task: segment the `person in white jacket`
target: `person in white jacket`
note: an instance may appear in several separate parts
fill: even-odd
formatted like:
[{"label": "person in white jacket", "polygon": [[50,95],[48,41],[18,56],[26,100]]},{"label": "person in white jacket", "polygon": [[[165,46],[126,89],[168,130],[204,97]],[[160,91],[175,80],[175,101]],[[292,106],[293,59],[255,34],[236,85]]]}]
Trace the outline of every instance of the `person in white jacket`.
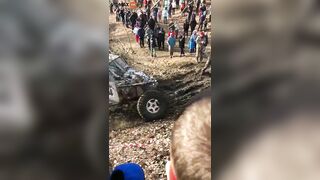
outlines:
[{"label": "person in white jacket", "polygon": [[168,8],[166,7],[164,7],[164,9],[162,13],[163,20],[164,24],[167,24],[168,22],[168,16],[169,16],[168,12]]}]

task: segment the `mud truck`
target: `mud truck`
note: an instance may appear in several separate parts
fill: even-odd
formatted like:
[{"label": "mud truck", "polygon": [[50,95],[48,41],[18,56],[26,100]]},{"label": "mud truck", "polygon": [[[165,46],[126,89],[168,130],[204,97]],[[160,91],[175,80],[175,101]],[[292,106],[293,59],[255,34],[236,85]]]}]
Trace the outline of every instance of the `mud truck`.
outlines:
[{"label": "mud truck", "polygon": [[166,95],[162,91],[158,89],[158,84],[157,80],[152,77],[145,74],[144,72],[138,71],[129,66],[125,60],[119,56],[111,53],[109,53],[109,107],[120,106],[124,104],[132,102],[136,102],[137,111],[142,118],[147,121],[159,119],[165,117],[168,106],[168,99]]}]

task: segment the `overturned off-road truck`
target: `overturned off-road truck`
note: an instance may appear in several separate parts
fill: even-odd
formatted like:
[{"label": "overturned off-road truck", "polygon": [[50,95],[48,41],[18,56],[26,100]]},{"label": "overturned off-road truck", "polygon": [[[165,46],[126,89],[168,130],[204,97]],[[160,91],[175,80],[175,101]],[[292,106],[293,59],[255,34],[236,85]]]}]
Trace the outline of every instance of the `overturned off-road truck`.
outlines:
[{"label": "overturned off-road truck", "polygon": [[143,72],[138,71],[129,66],[125,60],[119,56],[109,53],[109,107],[121,107],[121,105],[132,102],[136,102],[137,110],[140,116],[146,121],[160,119],[166,115],[168,107],[168,99],[164,92],[158,89],[158,84],[157,80],[152,77],[147,75]]}]

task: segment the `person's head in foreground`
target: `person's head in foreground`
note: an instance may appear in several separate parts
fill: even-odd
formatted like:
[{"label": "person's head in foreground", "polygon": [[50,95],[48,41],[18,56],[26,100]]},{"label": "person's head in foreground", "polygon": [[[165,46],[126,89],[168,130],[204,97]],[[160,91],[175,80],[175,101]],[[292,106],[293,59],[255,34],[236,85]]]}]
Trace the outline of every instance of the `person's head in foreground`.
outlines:
[{"label": "person's head in foreground", "polygon": [[111,174],[110,179],[111,180],[145,180],[145,177],[143,169],[137,164],[133,163],[123,163],[125,164],[121,164],[115,167]]},{"label": "person's head in foreground", "polygon": [[175,123],[172,133],[172,137],[170,157],[171,161],[167,162],[166,168],[168,180],[211,180],[211,98],[208,96],[197,101],[189,106],[179,118]]}]

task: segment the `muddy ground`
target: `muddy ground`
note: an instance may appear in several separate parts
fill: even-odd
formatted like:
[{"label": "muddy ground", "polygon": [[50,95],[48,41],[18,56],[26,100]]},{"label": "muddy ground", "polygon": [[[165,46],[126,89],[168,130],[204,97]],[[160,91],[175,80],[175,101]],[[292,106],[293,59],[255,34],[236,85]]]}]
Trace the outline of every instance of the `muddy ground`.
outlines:
[{"label": "muddy ground", "polygon": [[[187,43],[190,38],[186,38],[186,57],[180,57],[179,49],[176,48],[173,59],[171,59],[167,50],[167,45],[165,51],[156,50],[157,57],[155,58],[149,56],[147,48],[141,49],[136,42],[131,30],[124,27],[121,22],[115,22],[115,15],[109,15],[109,43],[111,51],[125,58],[130,65],[135,68],[155,77],[159,82],[159,88],[167,92],[173,93],[175,96],[171,99],[173,103],[165,119],[145,123],[139,116],[136,110],[135,103],[126,105],[114,111],[110,111],[109,118],[109,158],[112,167],[122,163],[129,162],[139,163],[144,169],[147,179],[166,179],[165,174],[165,163],[169,158],[169,150],[171,130],[174,122],[183,111],[190,98],[207,88],[211,86],[211,79],[209,73],[201,76],[200,71],[205,66],[206,57],[202,63],[196,63],[195,55],[188,53]],[[180,28],[183,28],[182,24],[185,18],[182,18],[178,10],[172,19],[177,20],[180,24]],[[210,40],[211,23],[209,23],[207,32]],[[212,48],[208,46],[206,50],[207,57],[209,56]],[[167,34],[168,30],[167,25],[160,23],[165,29]]]}]

